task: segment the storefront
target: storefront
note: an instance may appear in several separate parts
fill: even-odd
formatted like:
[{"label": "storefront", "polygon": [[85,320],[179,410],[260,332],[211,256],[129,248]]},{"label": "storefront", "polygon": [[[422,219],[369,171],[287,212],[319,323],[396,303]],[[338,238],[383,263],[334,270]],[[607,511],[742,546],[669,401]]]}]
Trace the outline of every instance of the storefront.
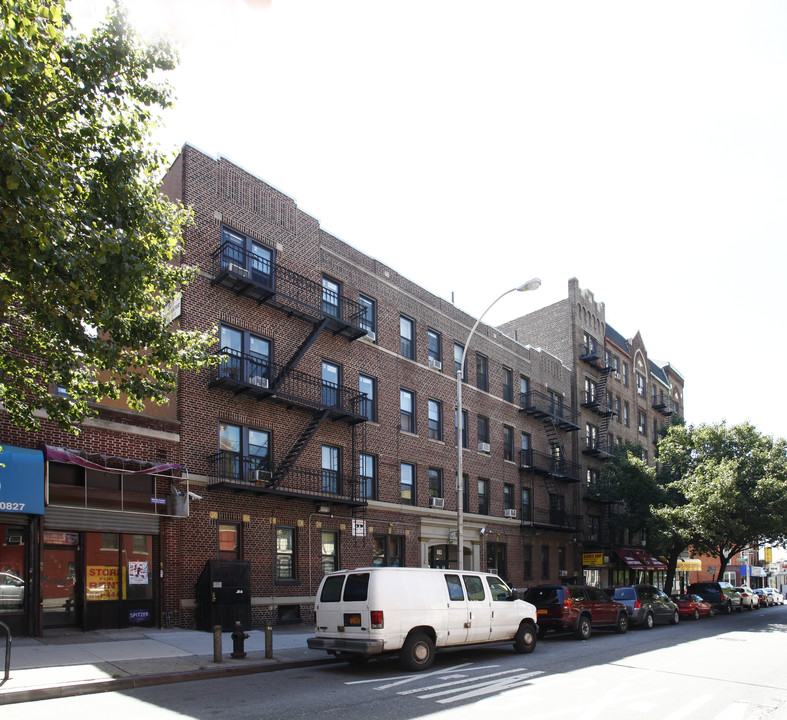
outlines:
[{"label": "storefront", "polygon": [[45,447],[44,454],[47,461],[47,502],[41,535],[40,630],[69,627],[87,630],[156,625],[159,620],[160,576],[160,523],[167,518],[182,518],[187,514],[186,489],[180,487],[181,479],[171,474],[182,466],[171,464],[158,464]]},{"label": "storefront", "polygon": [[38,566],[37,536],[41,516],[44,512],[44,459],[42,451],[4,445],[0,454],[0,621],[9,626],[12,634],[31,634],[34,630],[36,574],[33,570]]}]

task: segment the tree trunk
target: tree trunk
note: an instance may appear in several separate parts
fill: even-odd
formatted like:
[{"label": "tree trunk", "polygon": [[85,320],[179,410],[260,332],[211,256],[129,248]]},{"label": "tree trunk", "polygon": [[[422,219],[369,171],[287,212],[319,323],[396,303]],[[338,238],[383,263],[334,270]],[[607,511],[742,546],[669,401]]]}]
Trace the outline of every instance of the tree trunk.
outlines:
[{"label": "tree trunk", "polygon": [[671,595],[676,571],[677,562],[680,554],[683,550],[683,545],[671,547],[668,554],[667,573],[663,590],[667,595]]}]

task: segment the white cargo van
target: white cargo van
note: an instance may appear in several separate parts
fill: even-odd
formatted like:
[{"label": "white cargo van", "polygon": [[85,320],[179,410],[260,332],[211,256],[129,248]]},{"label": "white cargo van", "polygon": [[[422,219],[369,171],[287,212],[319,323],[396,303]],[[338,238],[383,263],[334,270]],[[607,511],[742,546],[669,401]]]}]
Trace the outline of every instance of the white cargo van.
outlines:
[{"label": "white cargo van", "polygon": [[497,576],[485,573],[451,570],[371,567],[336,572],[323,577],[315,603],[315,637],[306,640],[311,649],[321,649],[351,662],[385,654],[398,654],[403,667],[412,670],[424,670],[432,664],[436,648],[511,641],[518,653],[530,653],[535,649],[537,636],[536,607],[517,598],[512,590]]}]

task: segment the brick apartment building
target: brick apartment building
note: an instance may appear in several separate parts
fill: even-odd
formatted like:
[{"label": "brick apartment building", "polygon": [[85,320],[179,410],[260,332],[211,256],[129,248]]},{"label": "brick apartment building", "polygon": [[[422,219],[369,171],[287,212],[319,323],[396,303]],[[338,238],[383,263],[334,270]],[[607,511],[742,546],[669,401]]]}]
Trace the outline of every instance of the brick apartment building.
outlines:
[{"label": "brick apartment building", "polygon": [[[0,438],[37,495],[26,512],[1,512],[0,566],[15,558],[9,573],[26,584],[25,599],[1,612],[31,635],[53,626],[122,627],[132,623],[208,627],[241,619],[245,626],[310,619],[313,598],[322,574],[335,568],[369,565],[455,566],[457,561],[456,448],[456,365],[474,318],[327,233],[289,197],[224,158],[215,159],[186,144],[164,180],[163,192],[193,208],[196,223],[185,231],[183,262],[201,270],[173,308],[173,321],[186,328],[218,328],[217,365],[201,373],[181,372],[178,394],[169,406],[135,413],[104,404],[78,437],[65,436],[45,421],[41,434],[24,433],[0,419]],[[496,328],[481,324],[467,353],[462,418],[464,521],[463,564],[466,569],[494,570],[516,587],[560,579],[606,581],[629,567],[614,551],[638,545],[636,538],[609,538],[605,519],[612,508],[592,499],[592,485],[613,442],[651,440],[661,418],[682,409],[683,379],[673,368],[650,362],[639,334],[628,342],[606,324],[603,306],[571,279],[568,299]]]}]

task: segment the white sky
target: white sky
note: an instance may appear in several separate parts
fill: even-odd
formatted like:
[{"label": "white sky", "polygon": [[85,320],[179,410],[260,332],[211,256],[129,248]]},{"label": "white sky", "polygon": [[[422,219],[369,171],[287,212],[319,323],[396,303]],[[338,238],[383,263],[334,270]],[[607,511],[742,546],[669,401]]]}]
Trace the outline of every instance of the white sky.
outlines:
[{"label": "white sky", "polygon": [[[762,432],[787,438],[787,413],[779,369],[787,356],[787,334],[781,311],[787,256],[784,243],[787,146],[787,5],[776,2],[691,2],[475,0],[129,0],[141,24],[176,34],[182,65],[171,77],[178,97],[159,139],[174,152],[187,141],[212,155],[223,155],[290,195],[328,231],[437,294],[477,317],[497,295],[535,275],[544,281],[538,293],[508,295],[486,318],[493,325],[566,297],[572,275],[606,305],[608,322],[627,338],[640,330],[652,360],[671,362],[686,378],[686,416],[690,423],[751,420]],[[70,4],[78,27],[104,0],[75,0]]]}]

